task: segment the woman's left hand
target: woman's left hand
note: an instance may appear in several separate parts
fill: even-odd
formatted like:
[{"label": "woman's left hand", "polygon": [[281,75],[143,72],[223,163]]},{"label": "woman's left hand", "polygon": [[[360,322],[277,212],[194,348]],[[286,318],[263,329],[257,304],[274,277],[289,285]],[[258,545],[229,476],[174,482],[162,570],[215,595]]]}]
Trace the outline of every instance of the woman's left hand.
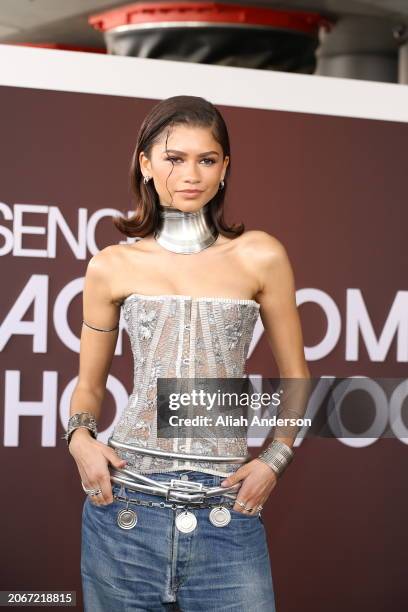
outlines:
[{"label": "woman's left hand", "polygon": [[[245,514],[257,514],[259,505],[263,506],[277,482],[277,475],[272,469],[262,461],[258,459],[254,459],[241,467],[221,482],[220,484],[227,487],[243,481],[238,491],[236,501],[232,509]],[[243,502],[247,508],[252,508],[251,512],[246,511],[243,507],[238,504],[237,501]]]}]

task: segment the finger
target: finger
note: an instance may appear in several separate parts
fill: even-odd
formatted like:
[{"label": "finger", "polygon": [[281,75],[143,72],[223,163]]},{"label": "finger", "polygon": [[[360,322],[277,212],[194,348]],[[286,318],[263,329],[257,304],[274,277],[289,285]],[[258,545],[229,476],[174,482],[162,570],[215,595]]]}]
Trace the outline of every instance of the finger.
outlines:
[{"label": "finger", "polygon": [[108,475],[104,474],[98,478],[96,486],[94,488],[101,491],[98,495],[92,496],[92,500],[98,505],[107,505],[113,501],[112,488],[109,473]]},{"label": "finger", "polygon": [[252,516],[258,514],[259,510],[258,512],[257,505],[255,504],[246,504],[248,508],[251,508],[251,510],[244,510],[244,513]]},{"label": "finger", "polygon": [[[94,481],[92,482],[88,480],[84,481],[83,479],[83,484],[86,489],[90,491],[93,490],[97,491],[100,488],[97,482]],[[93,494],[85,492],[92,504],[97,505],[99,505],[99,499],[101,498],[101,494]]]},{"label": "finger", "polygon": [[232,486],[237,483],[244,479],[248,475],[247,471],[240,468],[235,472],[222,481],[220,483],[221,486],[226,487]]},{"label": "finger", "polygon": [[[236,506],[238,502],[241,502],[248,506],[248,501],[253,494],[255,494],[251,490],[251,488],[247,483],[243,482],[240,487],[236,493],[234,493],[235,497],[235,504]],[[238,505],[240,510],[244,510],[243,506]]]},{"label": "finger", "polygon": [[119,457],[114,450],[107,446],[104,450],[104,454],[105,456],[112,465],[116,468],[122,468],[122,469],[126,466],[127,462]]},{"label": "finger", "polygon": [[96,477],[90,481],[90,484],[85,484],[85,488],[101,492],[92,495],[88,494],[92,503],[96,505],[104,505],[109,497],[109,492],[107,496],[106,493],[108,488],[107,485],[106,480],[108,480],[110,486],[110,478],[106,479],[105,475],[102,476]]},{"label": "finger", "polygon": [[102,489],[103,501],[104,504],[109,504],[113,502],[113,496],[111,480],[109,475],[106,475],[100,482],[100,488]]},{"label": "finger", "polygon": [[[255,515],[260,513],[262,510],[264,501],[259,501],[252,503],[249,507],[253,508],[251,514]],[[247,505],[248,507],[248,504]]]},{"label": "finger", "polygon": [[[233,507],[234,510],[247,514],[253,515],[258,513],[258,506],[259,504],[249,501],[250,500],[245,501],[241,499],[235,501],[235,503]],[[238,501],[244,504],[249,510],[246,509],[242,506],[237,503]]]},{"label": "finger", "polygon": [[[103,505],[102,502],[103,496],[102,498],[102,493],[96,493],[98,494],[89,495],[91,501],[94,505],[98,506]],[[94,487],[97,489],[100,487],[96,486]]]},{"label": "finger", "polygon": [[[244,499],[236,499],[235,503],[233,507],[233,510],[243,513],[247,513],[247,511],[245,511],[244,505],[248,507],[248,502]],[[240,504],[245,504],[243,505]]]}]

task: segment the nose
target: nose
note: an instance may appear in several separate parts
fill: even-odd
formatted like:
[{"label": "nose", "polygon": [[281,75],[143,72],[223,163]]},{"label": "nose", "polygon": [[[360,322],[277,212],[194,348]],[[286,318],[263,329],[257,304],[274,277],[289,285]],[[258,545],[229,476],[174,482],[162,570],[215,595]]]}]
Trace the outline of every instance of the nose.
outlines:
[{"label": "nose", "polygon": [[189,183],[195,183],[200,182],[201,179],[200,174],[200,169],[199,169],[194,161],[191,161],[189,164],[188,161],[185,165],[185,175],[184,180]]}]

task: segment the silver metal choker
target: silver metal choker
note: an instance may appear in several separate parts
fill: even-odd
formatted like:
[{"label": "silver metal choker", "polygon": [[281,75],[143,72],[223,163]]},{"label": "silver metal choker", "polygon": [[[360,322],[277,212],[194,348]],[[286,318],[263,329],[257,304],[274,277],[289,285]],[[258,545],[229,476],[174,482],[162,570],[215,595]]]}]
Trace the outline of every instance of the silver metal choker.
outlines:
[{"label": "silver metal choker", "polygon": [[217,240],[219,234],[212,221],[208,202],[203,208],[195,212],[185,212],[173,207],[160,204],[158,206],[160,218],[158,226],[154,233],[154,237],[159,244],[164,248],[175,253],[188,254],[197,253],[210,246]]}]

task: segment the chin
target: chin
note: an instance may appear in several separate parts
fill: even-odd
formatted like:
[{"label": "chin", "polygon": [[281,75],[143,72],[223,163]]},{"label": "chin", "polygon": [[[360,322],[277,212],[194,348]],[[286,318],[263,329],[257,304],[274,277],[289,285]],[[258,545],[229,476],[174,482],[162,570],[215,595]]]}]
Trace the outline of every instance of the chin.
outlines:
[{"label": "chin", "polygon": [[193,199],[189,201],[190,200],[179,200],[176,202],[174,202],[174,206],[179,209],[185,212],[195,212],[200,210],[206,204],[201,202],[197,199],[195,200]]}]

